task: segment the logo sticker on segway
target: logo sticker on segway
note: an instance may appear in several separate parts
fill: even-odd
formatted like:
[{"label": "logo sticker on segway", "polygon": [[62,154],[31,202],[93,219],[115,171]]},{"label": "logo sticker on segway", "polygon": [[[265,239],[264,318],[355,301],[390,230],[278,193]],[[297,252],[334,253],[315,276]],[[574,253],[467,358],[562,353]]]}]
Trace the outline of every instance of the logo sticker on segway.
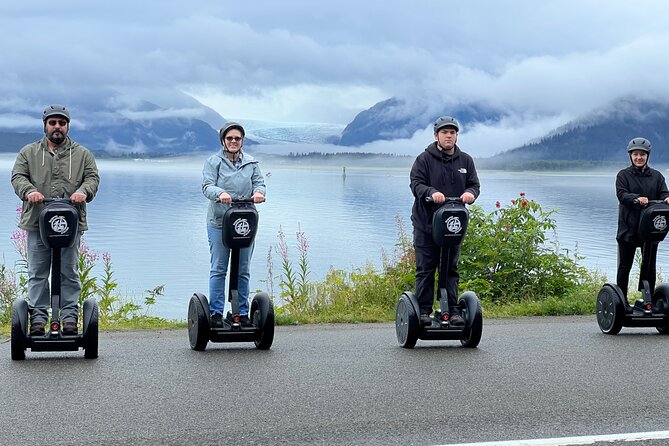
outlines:
[{"label": "logo sticker on segway", "polygon": [[237,234],[241,235],[242,236],[247,236],[251,231],[251,229],[247,219],[243,218],[238,218],[233,224],[234,228]]},{"label": "logo sticker on segway", "polygon": [[446,219],[445,223],[448,230],[453,233],[456,234],[460,232],[462,228],[462,225],[460,220],[459,217],[455,216],[450,216],[450,217]]},{"label": "logo sticker on segway", "polygon": [[61,215],[57,215],[52,217],[49,221],[51,227],[53,231],[59,234],[65,234],[69,229],[67,221],[65,217]]},{"label": "logo sticker on segway", "polygon": [[664,215],[657,215],[653,220],[653,224],[655,229],[659,231],[665,231],[667,227],[667,221]]}]

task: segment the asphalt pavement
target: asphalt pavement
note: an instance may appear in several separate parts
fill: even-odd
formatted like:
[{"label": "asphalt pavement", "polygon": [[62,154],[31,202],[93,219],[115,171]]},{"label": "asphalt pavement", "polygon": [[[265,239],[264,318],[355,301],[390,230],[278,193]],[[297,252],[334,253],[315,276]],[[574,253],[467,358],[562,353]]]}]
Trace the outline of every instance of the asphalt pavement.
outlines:
[{"label": "asphalt pavement", "polygon": [[121,445],[149,444],[332,445],[432,445],[669,430],[667,383],[669,339],[650,328],[625,329],[617,336],[602,335],[593,316],[485,320],[482,340],[477,349],[463,349],[458,341],[419,341],[415,349],[407,350],[397,346],[393,324],[328,325],[277,328],[274,344],[269,351],[256,350],[252,343],[210,344],[204,353],[190,350],[186,330],[100,333],[99,359],[85,360],[82,352],[36,353],[28,351],[26,361],[11,361],[9,342],[0,343],[0,381],[3,387],[0,408],[0,442],[4,445],[43,444],[98,444]]}]

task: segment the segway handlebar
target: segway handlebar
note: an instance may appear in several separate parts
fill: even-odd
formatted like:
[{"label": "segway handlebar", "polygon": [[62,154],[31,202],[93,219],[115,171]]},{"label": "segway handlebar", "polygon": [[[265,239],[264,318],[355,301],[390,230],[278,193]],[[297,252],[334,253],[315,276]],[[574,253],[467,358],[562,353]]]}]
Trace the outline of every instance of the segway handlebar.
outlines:
[{"label": "segway handlebar", "polygon": [[[460,197],[445,197],[445,202],[443,203],[452,202],[457,202],[462,203],[462,201]],[[433,198],[430,196],[429,196],[425,198],[425,201],[430,203],[434,202]]]},{"label": "segway handlebar", "polygon": [[[262,200],[256,203],[252,198],[240,198],[232,199],[232,203],[246,203],[257,204],[262,203],[266,201],[265,197],[263,197]],[[218,197],[215,201],[215,202],[220,203],[222,203]]]},{"label": "segway handlebar", "polygon": [[[666,204],[665,200],[648,200],[648,205],[661,204]],[[638,198],[633,200],[633,203],[636,204],[640,205],[641,204]]]}]

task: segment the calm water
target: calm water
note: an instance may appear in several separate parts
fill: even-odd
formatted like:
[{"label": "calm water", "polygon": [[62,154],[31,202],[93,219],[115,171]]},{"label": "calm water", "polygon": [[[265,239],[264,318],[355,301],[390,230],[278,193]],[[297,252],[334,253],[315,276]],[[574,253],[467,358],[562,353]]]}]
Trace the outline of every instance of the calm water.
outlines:
[{"label": "calm water", "polygon": [[[111,253],[116,278],[124,295],[141,298],[146,290],[164,283],[165,293],[154,310],[157,314],[168,318],[185,319],[188,300],[194,291],[208,293],[209,255],[205,229],[206,201],[200,191],[201,171],[204,157],[159,161],[99,161],[102,182],[98,196],[90,205],[89,230],[84,237],[92,250]],[[340,168],[295,168],[262,164],[268,189],[267,202],[259,206],[260,224],[252,266],[252,289],[267,289],[267,253],[277,245],[280,226],[285,232],[292,260],[298,260],[296,231],[303,231],[309,243],[308,255],[313,279],[321,279],[329,268],[352,269],[370,263],[380,266],[382,251],[391,252],[397,239],[396,216],[400,216],[409,231],[412,199],[408,185],[408,169],[353,169],[349,163],[345,179]],[[545,210],[556,209],[557,237],[561,247],[585,256],[584,265],[613,277],[615,270],[615,236],[617,204],[614,193],[615,172],[585,175],[481,172],[482,193],[477,203],[491,211],[497,200],[506,204],[524,191],[528,198],[539,202]],[[0,159],[4,179],[0,180],[0,191],[4,209],[0,229],[0,247],[6,263],[13,264],[16,258],[9,238],[15,227],[15,209],[19,203],[10,185],[10,172],[15,156],[2,155]],[[658,267],[669,264],[669,258],[661,246]],[[279,274],[280,262],[278,254],[273,251],[274,275]]]}]

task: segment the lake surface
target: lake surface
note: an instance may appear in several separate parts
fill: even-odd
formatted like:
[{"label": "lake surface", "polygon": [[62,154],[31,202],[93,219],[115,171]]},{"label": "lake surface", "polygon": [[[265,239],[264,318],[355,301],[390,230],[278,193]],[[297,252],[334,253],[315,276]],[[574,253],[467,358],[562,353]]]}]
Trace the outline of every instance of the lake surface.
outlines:
[{"label": "lake surface", "polygon": [[[188,300],[194,291],[208,293],[209,256],[205,225],[207,202],[201,192],[201,171],[205,156],[177,159],[141,161],[98,160],[102,182],[98,196],[89,206],[89,230],[83,236],[93,251],[110,253],[120,290],[126,297],[136,297],[140,302],[147,290],[164,283],[165,291],[153,310],[159,316],[185,320]],[[397,215],[404,223],[405,229],[410,232],[410,211],[413,199],[408,186],[408,169],[355,168],[353,163],[347,163],[345,178],[340,167],[295,167],[262,163],[262,168],[267,177],[267,202],[258,206],[260,221],[251,273],[251,289],[268,289],[268,251],[277,245],[280,227],[285,232],[292,261],[298,262],[296,231],[303,231],[309,244],[308,255],[312,281],[322,279],[330,268],[349,270],[369,264],[381,265],[382,251],[391,253],[397,240]],[[494,210],[496,200],[506,204],[524,191],[528,199],[538,201],[544,210],[556,209],[557,237],[562,249],[575,250],[586,259],[581,263],[612,278],[615,274],[617,207],[614,188],[615,172],[586,174],[548,173],[480,172],[481,194],[477,203],[488,211]],[[4,208],[0,225],[0,251],[9,266],[18,259],[9,239],[15,228],[15,209],[20,204],[11,187],[10,177],[15,155],[1,155],[0,194]],[[658,269],[669,264],[669,256],[660,245]],[[274,276],[280,274],[280,258],[276,250],[272,251]],[[274,291],[278,294],[278,279],[274,278]]]}]

